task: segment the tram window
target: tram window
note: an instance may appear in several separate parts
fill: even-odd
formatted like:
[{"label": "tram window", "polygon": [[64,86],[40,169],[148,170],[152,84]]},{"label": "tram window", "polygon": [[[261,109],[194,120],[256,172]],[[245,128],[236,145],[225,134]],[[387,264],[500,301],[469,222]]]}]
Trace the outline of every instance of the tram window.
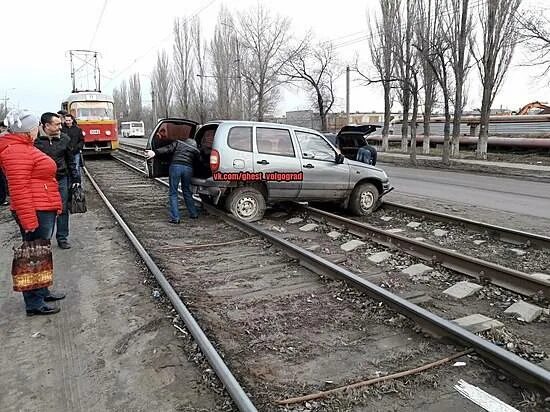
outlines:
[{"label": "tram window", "polygon": [[77,107],[76,114],[76,118],[84,120],[110,120],[114,119],[113,111],[113,107]]}]

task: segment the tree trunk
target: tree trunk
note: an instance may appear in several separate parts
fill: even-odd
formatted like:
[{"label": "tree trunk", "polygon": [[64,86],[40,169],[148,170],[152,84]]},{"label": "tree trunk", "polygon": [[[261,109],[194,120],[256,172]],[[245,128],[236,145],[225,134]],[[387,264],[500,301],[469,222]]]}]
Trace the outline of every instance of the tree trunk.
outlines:
[{"label": "tree trunk", "polygon": [[408,151],[408,132],[409,120],[410,98],[410,91],[405,89],[403,92],[403,115],[401,135],[402,135],[401,144],[401,151],[405,153]]},{"label": "tree trunk", "polygon": [[444,92],[444,110],[445,114],[444,133],[444,141],[443,148],[442,163],[447,166],[450,164],[450,125],[451,121],[448,92]]},{"label": "tree trunk", "polygon": [[432,106],[432,101],[428,97],[428,93],[432,94],[431,87],[426,86],[426,97],[424,107],[423,130],[423,154],[430,154],[430,141],[431,129],[430,125]]},{"label": "tree trunk", "polygon": [[389,82],[383,82],[384,94],[384,123],[382,131],[382,151],[388,152],[389,148],[389,130],[391,118],[391,105],[390,94],[391,90]]},{"label": "tree trunk", "polygon": [[487,153],[488,131],[490,110],[491,90],[490,84],[484,88],[482,100],[480,123],[479,137],[477,147],[476,154],[476,158],[486,160],[487,158]]},{"label": "tree trunk", "polygon": [[412,93],[413,101],[413,110],[411,122],[411,144],[410,159],[412,163],[415,167],[417,163],[416,154],[416,142],[417,128],[418,106],[418,90],[414,90]]},{"label": "tree trunk", "polygon": [[327,122],[325,110],[323,97],[317,88],[317,104],[319,112],[319,114],[321,122],[321,130],[325,132],[326,131],[328,131],[327,126]]}]

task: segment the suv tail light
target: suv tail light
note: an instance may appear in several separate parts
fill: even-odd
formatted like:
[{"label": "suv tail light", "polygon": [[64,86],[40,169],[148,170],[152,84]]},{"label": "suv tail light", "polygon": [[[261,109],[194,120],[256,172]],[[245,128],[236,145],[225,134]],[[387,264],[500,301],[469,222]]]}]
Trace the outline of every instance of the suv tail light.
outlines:
[{"label": "suv tail light", "polygon": [[210,156],[210,167],[212,172],[216,172],[219,168],[220,166],[220,156],[218,151],[214,149],[212,149]]}]

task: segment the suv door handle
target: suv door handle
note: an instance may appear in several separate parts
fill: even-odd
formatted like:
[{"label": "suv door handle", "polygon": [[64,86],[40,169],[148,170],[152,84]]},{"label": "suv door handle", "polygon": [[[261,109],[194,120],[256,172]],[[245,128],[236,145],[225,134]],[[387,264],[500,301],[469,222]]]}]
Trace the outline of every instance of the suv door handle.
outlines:
[{"label": "suv door handle", "polygon": [[265,160],[258,161],[255,163],[263,165],[268,165],[269,163],[268,161],[264,159]]},{"label": "suv door handle", "polygon": [[314,168],[314,165],[310,164],[307,164],[302,166],[305,168]]}]

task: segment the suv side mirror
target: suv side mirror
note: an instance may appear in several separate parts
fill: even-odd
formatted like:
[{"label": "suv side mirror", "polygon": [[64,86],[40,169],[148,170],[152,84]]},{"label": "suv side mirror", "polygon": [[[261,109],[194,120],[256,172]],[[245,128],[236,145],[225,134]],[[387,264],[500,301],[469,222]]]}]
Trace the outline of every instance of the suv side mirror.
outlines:
[{"label": "suv side mirror", "polygon": [[344,155],[340,153],[336,153],[335,162],[338,164],[343,164],[344,162],[345,157]]}]

